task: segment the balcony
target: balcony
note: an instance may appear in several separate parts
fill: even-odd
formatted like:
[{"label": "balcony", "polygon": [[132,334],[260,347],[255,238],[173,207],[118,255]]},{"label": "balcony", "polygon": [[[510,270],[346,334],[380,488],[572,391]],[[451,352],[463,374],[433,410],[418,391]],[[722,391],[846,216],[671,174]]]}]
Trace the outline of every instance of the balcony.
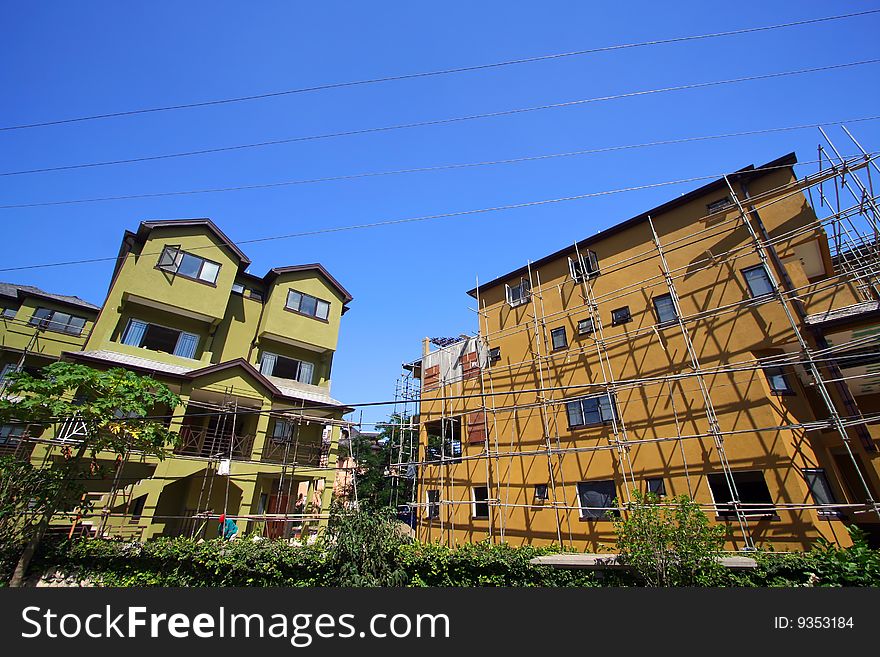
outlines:
[{"label": "balcony", "polygon": [[262,460],[266,462],[279,463],[285,463],[289,465],[298,465],[306,467],[327,467],[330,444],[323,446],[319,444],[296,444],[292,442],[286,443],[282,440],[274,440],[267,437],[263,452]]},{"label": "balcony", "polygon": [[207,458],[227,458],[250,459],[255,435],[250,434],[234,434],[230,432],[221,432],[205,427],[196,427],[184,426],[180,431],[181,445],[174,450],[174,454]]}]

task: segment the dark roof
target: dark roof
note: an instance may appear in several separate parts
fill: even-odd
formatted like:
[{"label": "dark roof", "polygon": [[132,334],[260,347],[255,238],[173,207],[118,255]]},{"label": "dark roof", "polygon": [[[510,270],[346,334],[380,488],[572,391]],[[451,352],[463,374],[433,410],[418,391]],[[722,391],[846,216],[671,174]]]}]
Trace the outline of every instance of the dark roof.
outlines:
[{"label": "dark roof", "polygon": [[271,280],[278,276],[286,273],[302,271],[315,270],[321,273],[336,289],[344,297],[344,303],[349,303],[353,298],[349,292],[319,263],[306,264],[282,267],[272,269],[266,274],[265,279],[267,283]]},{"label": "dark roof", "polygon": [[163,227],[192,226],[205,226],[215,234],[221,242],[226,247],[240,260],[242,269],[244,269],[251,264],[251,260],[236,246],[234,242],[219,229],[213,221],[207,218],[199,218],[195,219],[184,219],[162,220],[142,221],[137,232],[137,237],[142,240],[146,239],[147,234],[154,228]]},{"label": "dark roof", "polygon": [[[660,214],[667,212],[684,205],[714,190],[728,187],[724,178],[720,178],[701,187],[599,232],[577,243],[576,247],[580,249],[612,236],[646,220],[648,216],[655,218]],[[745,177],[754,177],[764,174],[762,170],[790,166],[797,162],[796,154],[792,152],[765,164],[757,168],[753,165],[748,165],[728,177],[731,181],[741,179]],[[575,245],[569,245],[564,248],[530,263],[532,268],[537,268],[556,260],[573,252]],[[523,275],[528,273],[529,266],[524,266],[494,279],[479,286],[483,289],[491,288],[501,284],[508,279]],[[472,297],[476,298],[477,287],[466,292]]]},{"label": "dark roof", "polygon": [[4,296],[10,298],[21,299],[29,296],[42,298],[60,303],[96,311],[101,308],[76,296],[55,294],[47,292],[34,286],[0,282],[0,296]]}]

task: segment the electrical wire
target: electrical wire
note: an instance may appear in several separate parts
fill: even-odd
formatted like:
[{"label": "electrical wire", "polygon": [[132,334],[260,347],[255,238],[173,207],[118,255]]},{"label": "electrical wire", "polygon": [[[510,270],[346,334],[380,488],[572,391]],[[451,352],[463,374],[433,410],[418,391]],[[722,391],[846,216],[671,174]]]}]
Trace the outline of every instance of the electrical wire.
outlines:
[{"label": "electrical wire", "polygon": [[528,107],[399,124],[272,140],[253,143],[115,160],[13,171],[0,172],[0,177],[5,177],[128,164],[251,149],[277,145],[394,131],[399,130],[450,124],[482,119],[516,115],[534,112],[678,91],[707,88],[745,82],[773,79],[880,63],[880,58],[852,62],[735,78],[657,88]]},{"label": "electrical wire", "polygon": [[350,81],[339,82],[257,94],[180,104],[96,114],[0,127],[0,131],[8,131],[29,129],[121,117],[222,105],[342,88],[478,71],[578,56],[636,48],[662,45],[755,33],[828,22],[880,13],[880,8],[862,11],[764,26],[760,26],[719,32],[613,45],[502,61],[476,65]]},{"label": "electrical wire", "polygon": [[818,128],[824,126],[840,125],[880,120],[880,115],[866,117],[735,132],[656,141],[555,153],[504,159],[392,170],[371,172],[306,179],[287,180],[277,182],[204,189],[136,194],[0,205],[0,209],[17,209],[139,199],[266,189],[290,186],[345,181],[405,174],[474,168],[597,154],[644,148],[739,137]]},{"label": "electrical wire", "polygon": [[[713,174],[607,190],[576,195],[475,209],[450,212],[349,225],[324,228],[273,236],[236,241],[235,245],[252,244],[328,234],[441,219],[446,219],[554,204],[618,194],[715,179],[728,175],[735,175],[736,171],[728,174]],[[118,261],[126,256],[109,256],[0,268],[0,272],[28,270]],[[189,248],[190,251],[219,248],[233,246],[231,242],[220,241],[209,246]],[[789,168],[791,164],[750,169],[749,173]],[[817,160],[798,163],[799,166],[819,162]],[[160,255],[160,252],[139,254],[142,256],[151,255]]]}]

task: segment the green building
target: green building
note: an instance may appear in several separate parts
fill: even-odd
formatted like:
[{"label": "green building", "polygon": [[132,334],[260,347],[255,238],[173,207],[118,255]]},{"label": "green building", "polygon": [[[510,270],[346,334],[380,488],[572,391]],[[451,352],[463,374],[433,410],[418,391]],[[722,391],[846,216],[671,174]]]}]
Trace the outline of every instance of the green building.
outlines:
[{"label": "green building", "polygon": [[[246,271],[252,262],[211,220],[142,221],[136,232],[125,231],[104,306],[88,315],[78,342],[52,349],[51,355],[98,368],[121,367],[162,380],[184,401],[169,416],[170,427],[181,434],[182,442],[165,461],[136,454],[104,464],[113,474],[89,487],[95,510],[82,519],[79,530],[100,535],[127,535],[145,539],[160,535],[216,536],[218,515],[224,513],[236,520],[239,529],[275,537],[306,533],[325,521],[332,494],[338,439],[343,415],[351,410],[330,396],[331,372],[341,319],[353,297],[320,263],[278,267],[259,277]],[[31,444],[33,460],[50,459],[64,441],[76,440],[77,424],[69,422],[50,440]],[[15,322],[30,327],[42,297],[26,292]],[[56,299],[49,309],[61,308],[64,297],[42,294]],[[13,337],[7,325],[3,345]]]}]

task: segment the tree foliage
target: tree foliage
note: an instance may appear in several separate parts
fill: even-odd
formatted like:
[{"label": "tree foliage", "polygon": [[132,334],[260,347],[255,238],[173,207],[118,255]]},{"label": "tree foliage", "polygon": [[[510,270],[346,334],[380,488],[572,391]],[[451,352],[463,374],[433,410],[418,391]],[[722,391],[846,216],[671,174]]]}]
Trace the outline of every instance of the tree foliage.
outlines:
[{"label": "tree foliage", "polygon": [[404,586],[407,582],[406,571],[399,565],[398,552],[408,539],[401,531],[401,525],[388,509],[370,510],[352,510],[336,508],[331,515],[330,522],[322,538],[327,550],[326,564],[329,570],[336,574],[340,586],[366,587],[387,586]]},{"label": "tree foliage", "polygon": [[687,586],[704,585],[718,579],[722,572],[719,562],[723,547],[725,529],[721,526],[713,526],[697,504],[685,495],[661,500],[655,495],[633,491],[633,497],[624,516],[614,521],[618,537],[618,554],[621,562],[632,567],[648,586]]},{"label": "tree foliage", "polygon": [[[180,404],[180,399],[164,384],[121,368],[104,371],[69,362],[55,362],[41,370],[38,375],[21,372],[10,375],[10,382],[0,403],[0,423],[17,422],[33,427],[60,426],[67,421],[79,429],[62,451],[62,459],[53,461],[48,470],[40,474],[28,471],[30,485],[41,490],[33,491],[41,512],[17,518],[14,524],[23,530],[24,547],[10,583],[13,587],[22,585],[29,564],[54,515],[68,504],[70,496],[75,494],[83,456],[88,452],[95,461],[100,452],[110,452],[120,457],[132,451],[164,458],[167,446],[176,442],[177,437],[156,413],[169,413]],[[14,507],[22,504],[24,491],[9,487],[9,500],[0,503]]]},{"label": "tree foliage", "polygon": [[12,456],[2,456],[0,460],[0,546],[6,549],[21,545],[30,538],[39,521],[56,502],[58,511],[68,511],[80,505],[83,488],[78,481],[65,483],[65,470],[63,466],[55,463],[48,467],[37,468],[28,461]]},{"label": "tree foliage", "polygon": [[166,446],[177,438],[160,419],[152,417],[157,411],[166,413],[180,405],[180,399],[165,385],[151,378],[120,368],[101,371],[79,364],[64,362],[55,362],[42,369],[38,375],[21,372],[9,375],[10,382],[4,398],[0,399],[0,421],[10,421],[43,426],[74,418],[84,426],[84,435],[77,437],[92,455],[104,450],[123,455],[132,450],[164,458]]},{"label": "tree foliage", "polygon": [[[349,443],[347,456],[351,456],[356,463],[357,469],[355,475],[356,479],[343,494],[350,500],[355,499],[355,486],[358,505],[366,509],[381,509],[411,501],[414,477],[391,478],[392,466],[400,461],[406,461],[411,453],[415,458],[417,451],[417,436],[415,431],[409,427],[408,419],[396,413],[390,416],[387,422],[381,424],[377,437],[354,433]],[[402,468],[400,474],[413,474]]]}]

